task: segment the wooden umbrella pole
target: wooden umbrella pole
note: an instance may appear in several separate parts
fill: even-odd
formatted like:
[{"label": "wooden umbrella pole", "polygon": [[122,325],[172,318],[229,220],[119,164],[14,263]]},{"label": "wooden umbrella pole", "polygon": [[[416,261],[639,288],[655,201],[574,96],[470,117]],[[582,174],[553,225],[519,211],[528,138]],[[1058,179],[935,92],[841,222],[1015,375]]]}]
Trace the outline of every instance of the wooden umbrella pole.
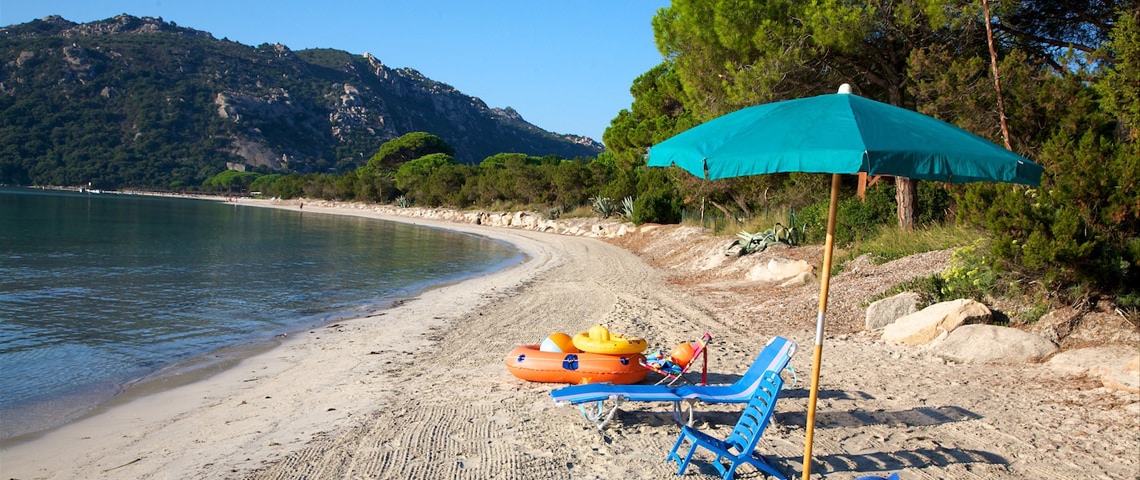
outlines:
[{"label": "wooden umbrella pole", "polygon": [[827,304],[835,229],[840,178],[840,174],[833,174],[831,189],[825,245],[820,288],[820,293],[813,358],[812,379],[808,405],[804,455],[803,462],[803,480],[808,480],[810,476],[816,407],[818,397],[819,381],[821,367],[823,336]]}]

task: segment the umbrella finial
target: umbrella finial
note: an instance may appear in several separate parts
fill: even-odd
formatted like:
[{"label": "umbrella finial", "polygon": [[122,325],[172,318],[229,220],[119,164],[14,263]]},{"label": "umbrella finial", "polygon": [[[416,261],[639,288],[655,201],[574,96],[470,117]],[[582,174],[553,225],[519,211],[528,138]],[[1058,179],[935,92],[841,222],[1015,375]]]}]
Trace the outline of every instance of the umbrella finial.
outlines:
[{"label": "umbrella finial", "polygon": [[837,93],[842,94],[850,94],[851,92],[851,87],[848,83],[843,83],[839,88]]}]

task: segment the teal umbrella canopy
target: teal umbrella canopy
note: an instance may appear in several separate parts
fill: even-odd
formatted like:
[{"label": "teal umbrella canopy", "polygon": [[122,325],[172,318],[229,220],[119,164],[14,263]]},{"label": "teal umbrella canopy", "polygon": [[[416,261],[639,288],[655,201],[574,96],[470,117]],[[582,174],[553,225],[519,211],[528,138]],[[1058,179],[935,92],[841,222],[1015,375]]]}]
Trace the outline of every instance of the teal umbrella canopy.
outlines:
[{"label": "teal umbrella canopy", "polygon": [[810,478],[816,406],[818,397],[823,342],[840,180],[842,174],[865,173],[953,183],[991,181],[1038,186],[1043,170],[1041,166],[974,134],[932,117],[846,93],[846,84],[840,93],[772,103],[746,108],[717,118],[692,128],[650,148],[647,165],[653,167],[678,166],[699,177],[711,180],[754,175],[793,172],[832,173],[831,191],[823,263],[820,269],[820,299],[816,325],[811,388],[809,394],[802,479]]},{"label": "teal umbrella canopy", "polygon": [[1039,165],[972,133],[932,117],[851,94],[838,93],[760,105],[739,110],[694,127],[650,148],[648,165],[661,167],[676,165],[699,177],[711,180],[752,175],[791,172],[885,175],[955,183],[986,181],[1039,185],[1043,169]]}]

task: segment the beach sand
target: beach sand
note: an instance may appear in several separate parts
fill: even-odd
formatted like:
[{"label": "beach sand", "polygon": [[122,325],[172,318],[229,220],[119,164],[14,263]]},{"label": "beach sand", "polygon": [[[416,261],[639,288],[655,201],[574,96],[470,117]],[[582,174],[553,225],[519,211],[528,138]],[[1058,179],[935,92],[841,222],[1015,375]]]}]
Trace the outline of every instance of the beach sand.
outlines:
[{"label": "beach sand", "polygon": [[[648,228],[612,240],[387,215],[370,209],[305,202],[304,214],[333,213],[376,217],[475,233],[515,244],[530,260],[506,270],[428,291],[366,318],[350,319],[284,338],[280,345],[199,381],[130,398],[91,416],[0,452],[2,478],[215,479],[471,478],[661,479],[674,477],[676,467],[663,460],[679,433],[668,404],[625,404],[613,422],[601,431],[581,418],[576,408],[555,406],[548,393],[561,385],[529,383],[509,375],[503,357],[517,344],[536,343],[556,330],[573,334],[597,324],[648,339],[651,347],[666,349],[711,332],[710,382],[726,383],[745,370],[767,340],[777,334],[799,342],[786,388],[758,448],[774,465],[797,477],[801,468],[817,284],[775,290],[707,274],[708,269],[663,267],[691,262],[721,262],[725,259],[699,258],[678,242],[696,234],[684,229]],[[843,294],[859,283],[887,288],[886,272],[901,270],[916,276],[933,267],[888,265],[837,276],[832,282],[834,330],[826,339],[815,437],[813,478],[844,479],[901,471],[902,479],[988,479],[1095,478],[1136,479],[1140,473],[1140,392],[1106,388],[1090,376],[1061,374],[1045,365],[963,365],[946,362],[918,348],[885,344],[851,326],[862,321],[859,299]],[[696,427],[724,438],[738,417],[740,405],[700,405]],[[684,478],[717,478],[704,453],[698,453]],[[736,478],[763,478],[753,467],[743,466]],[[676,249],[646,242],[665,242],[664,231]],[[298,204],[256,204],[297,209]]]}]

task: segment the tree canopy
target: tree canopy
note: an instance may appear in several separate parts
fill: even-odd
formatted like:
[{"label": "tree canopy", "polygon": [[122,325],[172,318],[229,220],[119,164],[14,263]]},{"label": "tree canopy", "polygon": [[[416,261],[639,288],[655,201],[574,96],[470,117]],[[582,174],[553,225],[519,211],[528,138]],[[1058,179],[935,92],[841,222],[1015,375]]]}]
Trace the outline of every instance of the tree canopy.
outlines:
[{"label": "tree canopy", "polygon": [[[645,148],[690,126],[754,104],[834,92],[840,83],[851,83],[858,94],[940,118],[1002,144],[1003,123],[1007,123],[1011,148],[1046,167],[1041,189],[986,184],[942,187],[955,195],[958,221],[987,228],[994,237],[994,249],[1005,268],[1044,274],[1051,286],[1092,285],[1135,292],[1140,255],[1137,121],[1140,116],[1136,6],[1129,0],[1022,1],[993,2],[988,18],[975,0],[836,1],[746,0],[675,0],[653,18],[655,39],[664,62],[633,82],[633,108],[617,113],[603,139],[621,163],[638,163]],[[691,207],[708,202],[727,212],[748,212],[775,202],[787,205],[813,204],[811,189],[800,188],[806,177],[782,175],[704,182],[682,174],[673,183]],[[993,51],[988,44],[987,30],[993,30]],[[896,185],[902,199],[904,183]]]}]

